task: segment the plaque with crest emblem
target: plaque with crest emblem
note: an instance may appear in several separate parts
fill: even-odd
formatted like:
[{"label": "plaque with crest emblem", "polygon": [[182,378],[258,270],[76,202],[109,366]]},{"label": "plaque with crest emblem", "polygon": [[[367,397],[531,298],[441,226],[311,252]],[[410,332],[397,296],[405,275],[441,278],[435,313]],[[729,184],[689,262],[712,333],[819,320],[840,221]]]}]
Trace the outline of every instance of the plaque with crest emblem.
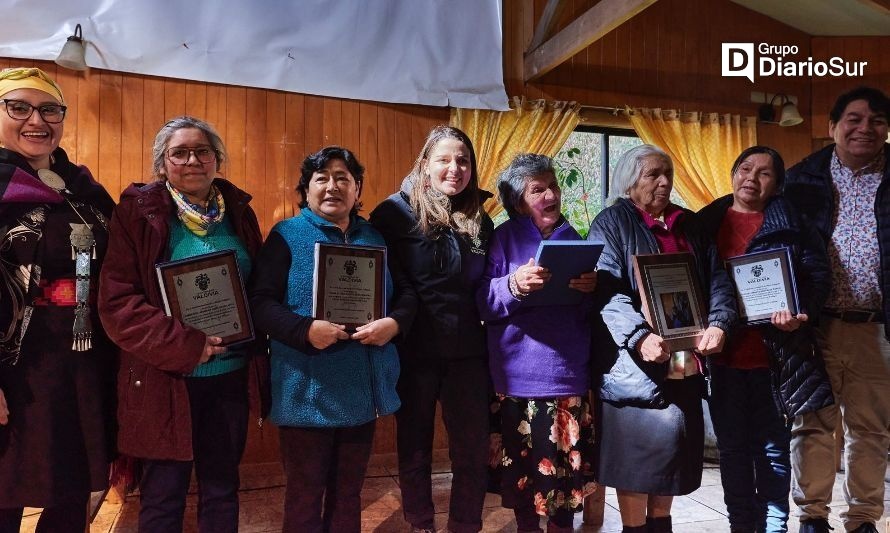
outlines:
[{"label": "plaque with crest emblem", "polygon": [[313,282],[313,318],[347,326],[347,331],[353,332],[355,328],[381,318],[385,317],[386,290],[385,286],[386,248],[382,247],[316,242],[315,247],[315,264]]},{"label": "plaque with crest emblem", "polygon": [[740,320],[748,324],[770,323],[773,312],[787,310],[794,316],[799,312],[799,303],[796,281],[790,249],[786,247],[733,257],[726,260],[726,267],[735,285]]},{"label": "plaque with crest emblem", "polygon": [[209,336],[217,336],[223,339],[223,347],[254,340],[254,329],[247,302],[245,288],[234,251],[221,251],[157,264],[156,269],[166,314],[179,320],[185,324],[200,330]]}]

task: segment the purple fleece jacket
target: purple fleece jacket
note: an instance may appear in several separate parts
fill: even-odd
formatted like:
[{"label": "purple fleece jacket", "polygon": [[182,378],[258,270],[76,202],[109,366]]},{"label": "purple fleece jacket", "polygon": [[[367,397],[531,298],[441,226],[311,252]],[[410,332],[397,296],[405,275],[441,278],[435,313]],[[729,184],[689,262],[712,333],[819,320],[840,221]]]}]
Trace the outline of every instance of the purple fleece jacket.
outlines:
[{"label": "purple fleece jacket", "polygon": [[[488,331],[489,365],[495,392],[523,398],[540,398],[569,395],[586,394],[589,388],[590,326],[589,320],[590,298],[585,298],[582,304],[562,306],[524,306],[523,301],[512,296],[508,284],[509,275],[535,255],[542,236],[530,218],[522,216],[510,220],[497,227],[490,241],[485,272],[477,297],[477,304]],[[551,236],[549,240],[581,240],[580,235],[564,220]]]}]

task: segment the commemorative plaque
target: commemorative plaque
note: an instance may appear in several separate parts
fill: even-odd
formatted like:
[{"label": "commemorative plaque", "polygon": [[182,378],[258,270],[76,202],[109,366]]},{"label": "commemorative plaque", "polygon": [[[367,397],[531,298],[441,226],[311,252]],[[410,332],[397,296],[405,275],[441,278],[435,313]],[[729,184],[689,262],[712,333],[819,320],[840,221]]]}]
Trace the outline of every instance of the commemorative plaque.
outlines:
[{"label": "commemorative plaque", "polygon": [[692,253],[683,253],[637,255],[633,257],[634,273],[642,303],[643,314],[656,334],[662,337],[668,345],[669,352],[696,348],[707,325],[705,319],[705,306],[695,272],[694,258]]},{"label": "commemorative plaque", "polygon": [[386,251],[385,247],[346,245],[317,242],[315,246],[315,262],[313,286],[313,316],[318,319],[344,325],[350,333],[357,327],[384,317],[386,297],[384,280],[386,261]]},{"label": "commemorative plaque", "polygon": [[209,336],[217,336],[223,339],[222,345],[227,346],[252,340],[255,336],[244,287],[234,251],[221,251],[189,258],[157,264],[156,269],[166,313],[188,325],[200,330]]},{"label": "commemorative plaque", "polygon": [[789,248],[782,248],[749,254],[726,259],[726,266],[735,285],[740,319],[748,324],[767,323],[771,321],[772,314],[777,311],[788,310],[793,315],[798,314],[799,304],[796,283]]}]

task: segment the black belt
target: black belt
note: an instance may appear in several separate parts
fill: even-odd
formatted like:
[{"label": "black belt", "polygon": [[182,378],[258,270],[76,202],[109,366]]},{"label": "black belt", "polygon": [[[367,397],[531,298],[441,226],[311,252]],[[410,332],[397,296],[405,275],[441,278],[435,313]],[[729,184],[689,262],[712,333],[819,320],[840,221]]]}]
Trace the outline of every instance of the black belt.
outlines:
[{"label": "black belt", "polygon": [[822,314],[829,317],[839,319],[845,322],[854,323],[884,322],[884,316],[883,312],[879,311],[849,310],[841,311],[842,310],[823,309]]}]

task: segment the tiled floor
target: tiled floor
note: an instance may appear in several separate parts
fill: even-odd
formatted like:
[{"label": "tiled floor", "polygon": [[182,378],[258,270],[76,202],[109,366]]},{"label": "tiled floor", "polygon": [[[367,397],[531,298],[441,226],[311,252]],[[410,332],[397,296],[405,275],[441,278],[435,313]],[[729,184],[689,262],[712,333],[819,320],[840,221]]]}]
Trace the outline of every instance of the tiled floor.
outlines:
[{"label": "tiled floor", "polygon": [[[279,532],[282,519],[284,477],[279,464],[245,465],[242,476],[240,533]],[[395,458],[391,455],[373,456],[362,494],[362,531],[385,533],[411,531],[402,517],[400,506],[401,500],[395,466]],[[673,507],[674,533],[715,533],[728,531],[718,467],[706,463],[701,488],[690,495],[676,498]],[[91,528],[91,533],[135,533],[138,510],[138,497],[130,496],[123,505],[105,502]],[[447,459],[443,455],[434,465],[433,493],[437,511],[436,528],[445,528],[451,476]],[[516,528],[511,511],[500,508],[500,497],[488,494],[485,502],[484,519],[484,532],[514,533]],[[600,528],[583,525],[581,514],[576,515],[575,530],[585,532],[621,532],[621,526],[614,489],[607,489],[604,523]],[[196,532],[195,497],[192,491],[188,499],[185,532]],[[33,532],[39,510],[27,510],[22,532]],[[837,514],[846,506],[834,505],[831,523],[837,533],[844,531]],[[844,476],[839,474],[835,485],[834,501],[843,502],[841,483]],[[789,524],[789,531],[797,532],[798,522],[793,517]]]}]

